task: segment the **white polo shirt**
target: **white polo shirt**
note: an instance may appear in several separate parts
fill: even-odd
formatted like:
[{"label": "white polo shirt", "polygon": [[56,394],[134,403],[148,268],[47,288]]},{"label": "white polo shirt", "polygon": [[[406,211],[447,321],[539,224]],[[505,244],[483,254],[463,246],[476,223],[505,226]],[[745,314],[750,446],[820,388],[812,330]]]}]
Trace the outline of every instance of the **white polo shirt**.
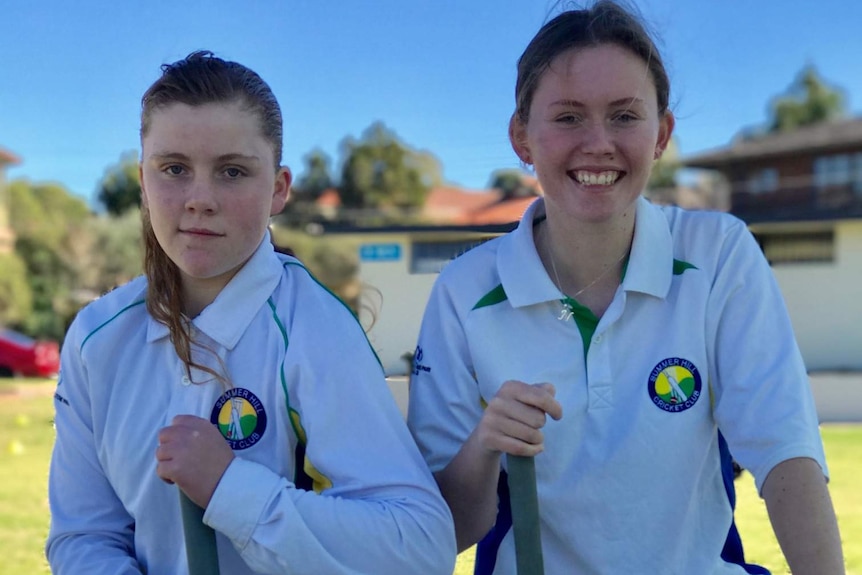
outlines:
[{"label": "white polo shirt", "polygon": [[[696,573],[700,575],[747,572],[721,553],[732,528],[731,496],[723,483],[719,428],[735,459],[754,474],[758,490],[773,466],[792,457],[811,457],[827,472],[815,409],[806,373],[777,284],[756,242],[741,221],[727,214],[689,211],[638,201],[633,247],[622,284],[594,331],[561,314],[561,297],[536,254],[533,226],[545,217],[542,198],[530,207],[516,230],[471,250],[447,266],[436,282],[423,320],[411,385],[408,422],[433,472],[444,469],[479,422],[483,407],[507,379],[553,383],[564,413],[561,422],[549,419],[544,429],[545,452],[535,457],[546,573]],[[503,526],[498,550],[489,536],[478,548],[483,563],[476,573],[515,574],[513,533]],[[508,502],[502,501],[498,523],[504,522]]]},{"label": "white polo shirt", "polygon": [[[153,320],[145,306],[146,279],[140,277],[81,310],[63,344],[61,373],[55,398],[57,436],[50,471],[51,528],[46,550],[54,574],[185,574],[187,569],[177,488],[156,477],[157,432],[179,414],[192,414],[212,420],[233,447],[236,457],[220,480],[203,520],[216,530],[221,573],[363,574],[452,573],[456,557],[452,517],[413,441],[384,380],[383,372],[358,322],[344,305],[314,280],[296,259],[275,254],[267,236],[251,259],[193,323],[196,337],[217,352],[226,366],[234,388],[227,390],[203,372],[194,371],[191,384],[163,325]],[[202,353],[200,359],[215,368],[219,362]]]}]

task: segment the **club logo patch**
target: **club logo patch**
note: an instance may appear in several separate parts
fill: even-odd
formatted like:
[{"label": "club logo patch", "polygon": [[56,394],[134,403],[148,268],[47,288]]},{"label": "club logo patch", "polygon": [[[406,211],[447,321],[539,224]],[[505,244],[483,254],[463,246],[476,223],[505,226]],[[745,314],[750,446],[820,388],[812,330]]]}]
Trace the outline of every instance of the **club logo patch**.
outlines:
[{"label": "club logo patch", "polygon": [[694,406],[702,394],[702,381],[697,367],[690,361],[680,358],[667,358],[656,365],[650,373],[648,388],[649,394],[654,405],[667,412],[675,413],[687,410]]},{"label": "club logo patch", "polygon": [[233,450],[243,450],[255,445],[262,437],[266,429],[267,417],[262,402],[251,392],[243,388],[233,388],[222,395],[216,402],[212,411],[210,420],[219,430]]}]

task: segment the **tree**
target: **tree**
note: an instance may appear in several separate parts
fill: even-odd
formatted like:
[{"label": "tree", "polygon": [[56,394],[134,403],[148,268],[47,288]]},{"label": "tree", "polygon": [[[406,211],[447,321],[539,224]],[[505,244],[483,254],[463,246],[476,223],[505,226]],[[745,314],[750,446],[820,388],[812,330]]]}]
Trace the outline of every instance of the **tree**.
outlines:
[{"label": "tree", "polygon": [[772,113],[772,119],[769,131],[774,132],[789,131],[805,125],[838,118],[845,114],[846,110],[845,98],[843,92],[839,89],[828,86],[819,75],[814,66],[809,65],[804,68],[784,94],[774,99],[771,105]]},{"label": "tree", "polygon": [[23,323],[32,311],[32,294],[27,279],[27,271],[25,263],[16,253],[0,254],[0,325],[17,325]]},{"label": "tree", "polygon": [[117,217],[102,216],[91,218],[86,231],[78,241],[71,243],[69,247],[77,272],[77,288],[94,296],[104,293],[132,279],[143,272],[143,248],[141,230],[140,209],[129,209],[124,215]]},{"label": "tree", "polygon": [[99,185],[98,198],[99,202],[104,205],[108,213],[117,216],[121,215],[130,208],[141,207],[141,189],[137,151],[128,151],[121,155],[120,160],[115,164],[107,168]]},{"label": "tree", "polygon": [[9,193],[9,204],[10,224],[18,238],[37,237],[40,241],[54,250],[62,250],[67,241],[70,232],[84,225],[92,214],[84,200],[71,194],[66,188],[58,184],[31,184],[27,180],[19,179],[11,182],[8,187]]},{"label": "tree", "polygon": [[488,187],[501,191],[503,199],[508,199],[522,197],[528,197],[538,195],[538,191],[532,181],[528,181],[524,172],[516,169],[502,169],[492,172]]},{"label": "tree", "polygon": [[87,264],[77,257],[73,247],[89,239],[88,227],[92,214],[83,200],[72,195],[62,186],[55,184],[30,184],[22,179],[9,184],[9,201],[10,223],[16,235],[15,252],[23,262],[26,270],[26,279],[32,295],[32,310],[21,323],[24,331],[31,335],[61,340],[68,322],[80,306],[73,294],[80,284],[80,277]]},{"label": "tree", "polygon": [[345,206],[357,208],[416,207],[422,204],[430,188],[442,181],[440,163],[431,153],[414,150],[405,144],[381,122],[375,122],[364,133],[360,140],[346,139],[341,146],[345,158],[341,174],[340,195]]},{"label": "tree", "polygon": [[305,170],[292,187],[295,195],[295,200],[300,201],[307,200],[312,201],[320,196],[322,192],[334,186],[333,179],[330,172],[330,158],[326,153],[319,149],[313,150],[304,157],[304,161],[306,166]]},{"label": "tree", "polygon": [[675,137],[672,137],[659,160],[655,163],[646,188],[650,189],[673,188],[676,186],[676,174],[680,167],[678,145]]},{"label": "tree", "polygon": [[69,260],[65,259],[61,253],[53,249],[45,242],[35,237],[19,237],[16,243],[16,250],[22,259],[26,262],[28,282],[33,296],[33,305],[32,312],[23,323],[26,332],[37,336],[58,340],[63,338],[67,322],[76,311],[76,307],[71,297],[72,288],[75,284],[75,272]]}]

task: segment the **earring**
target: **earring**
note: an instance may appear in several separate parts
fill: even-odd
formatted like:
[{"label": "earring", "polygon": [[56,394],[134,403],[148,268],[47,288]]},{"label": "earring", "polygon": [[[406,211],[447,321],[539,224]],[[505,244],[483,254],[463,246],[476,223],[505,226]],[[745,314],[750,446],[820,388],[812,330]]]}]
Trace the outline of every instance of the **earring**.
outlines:
[{"label": "earring", "polygon": [[663,152],[663,149],[659,148],[656,148],[654,155],[654,160],[659,160]]}]

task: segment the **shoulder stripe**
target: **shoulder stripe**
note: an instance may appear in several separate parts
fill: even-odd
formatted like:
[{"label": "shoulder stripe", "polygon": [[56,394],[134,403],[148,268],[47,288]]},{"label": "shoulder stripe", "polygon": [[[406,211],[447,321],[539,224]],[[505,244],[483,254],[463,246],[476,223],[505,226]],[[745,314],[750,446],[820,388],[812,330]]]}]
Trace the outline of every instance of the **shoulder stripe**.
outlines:
[{"label": "shoulder stripe", "polygon": [[351,315],[353,317],[365,336],[367,342],[374,356],[381,368],[383,367],[380,359],[367,337],[365,330],[362,326],[356,314],[341,298],[322,283],[303,265],[297,262],[285,261],[282,267],[294,266],[298,267],[305,271],[312,280],[340,303]]},{"label": "shoulder stripe", "polygon": [[110,318],[97,327],[86,336],[81,344],[81,350],[83,350],[84,346],[93,335],[125,312],[141,304],[146,303],[144,299],[133,302],[130,304],[123,308]]},{"label": "shoulder stripe", "polygon": [[475,310],[485,307],[495,305],[503,302],[507,300],[507,295],[501,283],[481,298],[472,309]]},{"label": "shoulder stripe", "polygon": [[688,262],[676,259],[673,259],[673,275],[682,275],[686,270],[691,269],[697,270],[698,268],[692,264]]},{"label": "shoulder stripe", "polygon": [[330,479],[317,470],[308,457],[306,452],[307,436],[301,421],[301,415],[290,404],[288,387],[284,374],[284,360],[289,344],[289,338],[285,328],[277,313],[277,308],[271,296],[267,301],[272,312],[272,316],[283,338],[285,355],[282,359],[281,367],[279,371],[281,385],[283,390],[288,417],[298,443],[294,456],[294,484],[298,487],[305,490],[314,490],[317,494],[333,486]]},{"label": "shoulder stripe", "polygon": [[297,427],[297,422],[292,415],[294,412],[290,404],[288,388],[284,373],[284,361],[289,345],[289,337],[283,324],[278,316],[275,304],[271,296],[267,301],[271,310],[273,319],[276,324],[283,339],[285,356],[282,356],[282,361],[279,372],[281,385],[283,390],[287,412],[290,416],[290,421],[294,431],[301,444],[304,444],[306,440],[304,431]]}]

